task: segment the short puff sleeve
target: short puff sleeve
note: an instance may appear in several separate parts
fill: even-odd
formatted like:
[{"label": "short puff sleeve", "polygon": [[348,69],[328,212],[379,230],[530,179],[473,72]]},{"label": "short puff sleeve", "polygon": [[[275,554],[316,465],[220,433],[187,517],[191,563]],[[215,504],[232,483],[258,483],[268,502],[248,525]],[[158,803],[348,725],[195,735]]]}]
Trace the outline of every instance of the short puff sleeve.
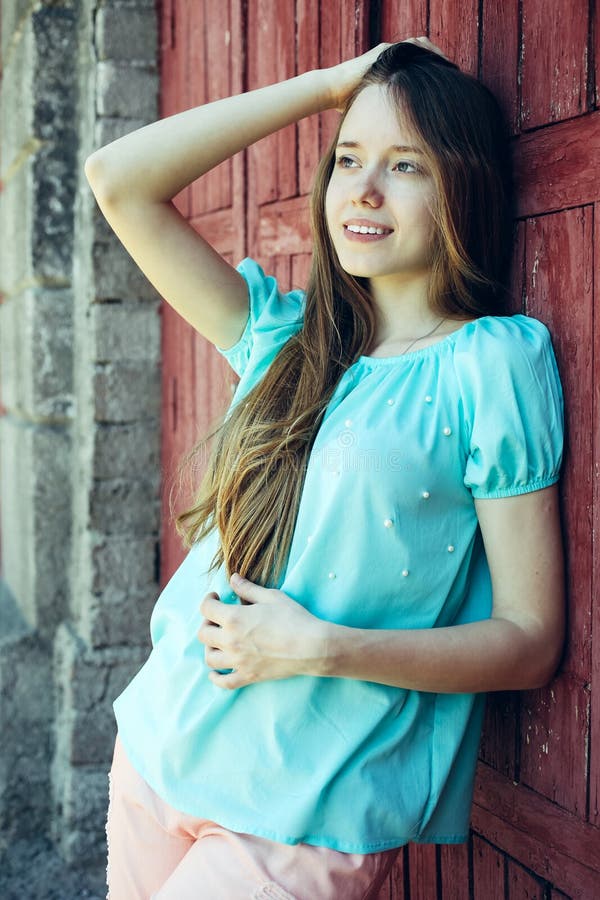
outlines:
[{"label": "short puff sleeve", "polygon": [[284,293],[279,290],[276,279],[272,276],[267,276],[260,265],[250,257],[246,257],[235,268],[246,281],[248,288],[249,309],[247,322],[240,338],[232,347],[224,349],[215,345],[216,349],[229,363],[238,376],[250,375],[250,369],[255,374],[253,381],[257,381],[267,368],[283,345],[301,327],[304,310],[305,292],[299,289]]},{"label": "short puff sleeve", "polygon": [[549,486],[559,480],[563,451],[564,408],[561,382],[549,332],[543,323],[533,317],[518,315],[503,317],[483,317],[475,321],[473,330],[455,351],[455,364],[461,388],[468,448],[464,479],[474,498],[498,498],[522,494]]}]

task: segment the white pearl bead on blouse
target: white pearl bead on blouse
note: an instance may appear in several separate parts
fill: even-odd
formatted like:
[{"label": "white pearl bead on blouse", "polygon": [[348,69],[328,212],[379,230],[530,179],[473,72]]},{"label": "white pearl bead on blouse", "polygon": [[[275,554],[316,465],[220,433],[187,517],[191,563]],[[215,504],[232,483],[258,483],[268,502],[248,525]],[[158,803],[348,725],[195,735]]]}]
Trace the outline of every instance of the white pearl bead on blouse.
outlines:
[{"label": "white pearl bead on blouse", "polygon": [[449,553],[450,553],[454,552],[455,548],[453,545],[448,545],[447,549]]},{"label": "white pearl bead on blouse", "polygon": [[451,428],[448,426],[447,426],[443,428],[443,433],[445,436],[449,436],[452,432]]},{"label": "white pearl bead on blouse", "polygon": [[427,403],[431,403],[432,401],[432,397],[431,395],[427,395],[425,398],[425,402]]},{"label": "white pearl bead on blouse", "polygon": [[425,499],[429,499],[430,497],[430,492],[428,491],[423,491],[422,494],[422,498]]},{"label": "white pearl bead on blouse", "polygon": [[383,523],[386,528],[389,528],[393,526],[393,522],[391,519],[387,518],[386,518]]},{"label": "white pearl bead on blouse", "polygon": [[389,405],[393,405],[394,403],[395,402],[393,398],[391,398],[387,400],[387,404]]},{"label": "white pearl bead on blouse", "polygon": [[329,572],[328,576],[331,580],[335,579],[336,576],[334,572]]},{"label": "white pearl bead on blouse", "polygon": [[402,572],[402,576],[405,577],[406,577],[409,575],[409,571],[408,569],[404,569]]}]

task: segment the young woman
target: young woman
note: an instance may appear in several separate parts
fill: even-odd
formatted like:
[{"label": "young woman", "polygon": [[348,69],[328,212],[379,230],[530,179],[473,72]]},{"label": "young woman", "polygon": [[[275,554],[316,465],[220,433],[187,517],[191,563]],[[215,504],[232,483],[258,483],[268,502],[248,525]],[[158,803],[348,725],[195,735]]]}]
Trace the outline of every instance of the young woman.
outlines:
[{"label": "young woman", "polygon": [[[466,841],[486,691],[535,688],[547,683],[559,665],[564,633],[563,561],[557,495],[562,449],[562,392],[549,333],[541,321],[505,312],[512,223],[508,142],[499,108],[491,93],[422,37],[376,48],[351,61],[174,115],[118,140],[89,157],[85,170],[107,220],[156,288],[229,362],[241,379],[218,434],[195,504],[176,521],[191,550],[158,599],[151,619],[152,653],[114,705],[118,726],[107,816],[109,898],[228,898],[375,898],[400,846],[409,841],[447,843]],[[308,289],[285,292],[249,257],[233,269],[179,215],[170,200],[189,182],[264,135],[328,107],[342,111],[339,129],[316,174],[311,204],[314,251]]]}]

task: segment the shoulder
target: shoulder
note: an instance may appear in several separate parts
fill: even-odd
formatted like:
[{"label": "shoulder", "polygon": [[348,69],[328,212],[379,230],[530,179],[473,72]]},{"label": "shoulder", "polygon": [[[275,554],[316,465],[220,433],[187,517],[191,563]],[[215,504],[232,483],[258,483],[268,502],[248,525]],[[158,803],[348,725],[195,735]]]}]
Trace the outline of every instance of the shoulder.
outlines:
[{"label": "shoulder", "polygon": [[455,343],[454,354],[454,367],[463,399],[467,408],[480,401],[491,401],[494,405],[510,401],[526,408],[551,394],[562,403],[562,391],[559,372],[550,333],[546,325],[536,318],[519,314],[511,316],[485,316],[473,321],[463,328]]},{"label": "shoulder", "polygon": [[550,369],[557,378],[557,367],[550,333],[546,325],[536,318],[520,314],[509,316],[484,316],[469,323],[458,332],[454,348],[454,363],[457,375],[467,377],[471,380],[494,383],[509,376],[526,381],[538,370]]},{"label": "shoulder", "polygon": [[484,316],[472,321],[457,332],[457,339],[455,343],[455,353],[462,354],[478,353],[483,350],[498,353],[507,358],[512,354],[516,355],[539,352],[552,344],[550,333],[546,325],[536,318],[520,314],[510,316]]}]

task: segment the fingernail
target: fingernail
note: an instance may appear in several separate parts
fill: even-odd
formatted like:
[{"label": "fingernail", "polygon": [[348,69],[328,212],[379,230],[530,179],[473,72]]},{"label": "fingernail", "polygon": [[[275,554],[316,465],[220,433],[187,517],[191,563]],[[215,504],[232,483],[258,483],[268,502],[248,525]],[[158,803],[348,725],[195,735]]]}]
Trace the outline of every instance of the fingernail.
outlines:
[{"label": "fingernail", "polygon": [[233,573],[231,576],[230,580],[233,584],[237,584],[241,583],[242,579],[240,575],[237,573]]}]

